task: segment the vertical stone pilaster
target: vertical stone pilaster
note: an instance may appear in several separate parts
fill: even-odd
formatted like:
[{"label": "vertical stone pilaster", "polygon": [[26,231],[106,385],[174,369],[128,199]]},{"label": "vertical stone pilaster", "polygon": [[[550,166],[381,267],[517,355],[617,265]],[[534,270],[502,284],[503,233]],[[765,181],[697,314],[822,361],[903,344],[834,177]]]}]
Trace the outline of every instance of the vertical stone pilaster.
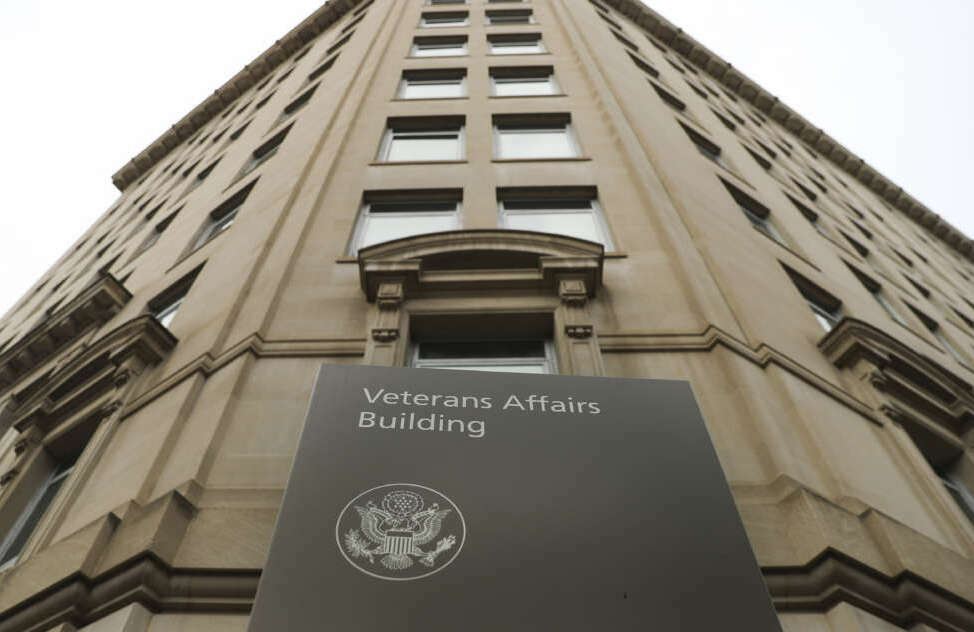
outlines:
[{"label": "vertical stone pilaster", "polygon": [[555,313],[556,341],[562,361],[568,365],[561,367],[562,372],[577,375],[605,375],[605,370],[594,328],[593,321],[588,305],[588,289],[584,280],[576,278],[564,278],[558,280],[558,294],[561,301]]},{"label": "vertical stone pilaster", "polygon": [[377,291],[373,318],[365,355],[365,364],[393,366],[401,363],[404,350],[404,315],[402,307],[404,299],[404,283],[400,280],[380,283]]}]

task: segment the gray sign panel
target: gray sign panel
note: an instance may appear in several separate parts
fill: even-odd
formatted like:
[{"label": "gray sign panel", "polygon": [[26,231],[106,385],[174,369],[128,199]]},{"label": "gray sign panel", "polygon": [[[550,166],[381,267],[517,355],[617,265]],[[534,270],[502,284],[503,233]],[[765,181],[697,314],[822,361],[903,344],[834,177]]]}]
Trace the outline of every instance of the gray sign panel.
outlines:
[{"label": "gray sign panel", "polygon": [[778,621],[693,396],[687,382],[325,365],[319,375],[250,622],[251,632],[295,630],[479,632],[628,630],[707,631],[717,630],[780,631]]}]

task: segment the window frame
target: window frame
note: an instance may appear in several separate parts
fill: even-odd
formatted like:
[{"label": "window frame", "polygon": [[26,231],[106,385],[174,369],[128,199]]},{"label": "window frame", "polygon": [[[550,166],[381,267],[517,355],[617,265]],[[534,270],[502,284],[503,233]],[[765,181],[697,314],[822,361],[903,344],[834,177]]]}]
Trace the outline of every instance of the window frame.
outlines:
[{"label": "window frame", "polygon": [[[525,160],[567,160],[582,158],[584,154],[580,141],[572,123],[570,115],[563,114],[537,116],[501,115],[494,115],[492,123],[493,159],[498,160],[518,161]],[[550,133],[553,129],[562,129],[571,155],[553,155],[507,156],[503,155],[501,141],[504,134],[535,134]],[[505,131],[504,127],[510,130],[517,131]]]},{"label": "window frame", "polygon": [[[497,26],[533,24],[537,23],[532,9],[487,9],[485,12],[485,23],[489,26]],[[493,21],[498,17],[522,17],[527,19],[521,20],[509,20]]]},{"label": "window frame", "polygon": [[[521,67],[502,67],[492,67],[488,69],[489,91],[491,97],[510,98],[517,97],[525,98],[543,96],[565,96],[555,76],[553,67],[549,66]],[[552,91],[545,93],[497,94],[497,84],[504,84],[531,83],[541,84],[542,77],[546,77],[546,82]]]},{"label": "window frame", "polygon": [[[419,27],[422,28],[455,28],[470,26],[470,20],[469,11],[431,11],[421,13]],[[449,22],[445,23],[429,22],[430,18],[436,19],[439,18],[446,19],[451,17],[459,19],[459,22]]]},{"label": "window frame", "polygon": [[[412,119],[388,119],[375,162],[387,164],[410,163],[418,162],[422,163],[449,162],[461,161],[465,159],[465,119],[457,117],[425,117]],[[445,137],[449,135],[456,135],[456,150],[454,158],[440,158],[436,159],[422,158],[412,158],[404,160],[390,160],[397,137],[407,138],[424,135],[441,135]]]},{"label": "window frame", "polygon": [[[464,57],[469,55],[469,42],[466,35],[455,36],[422,36],[414,37],[410,46],[409,57],[416,58]],[[454,48],[458,48],[459,52],[442,54],[419,54],[424,50],[447,50],[450,44]],[[430,47],[423,50],[422,46]]]},{"label": "window frame", "polygon": [[[602,244],[607,253],[615,250],[614,240],[603,209],[599,202],[597,192],[594,188],[584,187],[577,188],[569,187],[558,187],[556,196],[542,189],[500,189],[497,194],[498,226],[506,230],[528,230],[521,228],[508,228],[507,221],[508,216],[539,214],[584,214],[592,217],[595,228],[599,234],[597,239],[587,240]],[[550,202],[552,208],[520,209],[508,209],[507,204],[528,203],[540,204]],[[557,208],[558,204],[588,202],[588,209]],[[563,233],[549,233],[572,237]]]},{"label": "window frame", "polygon": [[[466,69],[411,70],[403,70],[396,93],[396,99],[407,100],[456,99],[468,98],[469,94]],[[406,96],[406,92],[410,85],[455,85],[459,86],[460,94],[455,96],[432,96],[410,97]]]},{"label": "window frame", "polygon": [[[408,353],[408,367],[416,368],[490,371],[490,369],[479,369],[474,367],[494,366],[499,367],[509,366],[515,364],[540,366],[543,370],[539,374],[557,375],[559,371],[554,346],[554,342],[551,338],[541,339],[530,339],[498,338],[497,339],[445,340],[429,340],[411,341]],[[437,344],[490,343],[491,342],[541,342],[543,346],[543,356],[517,356],[490,358],[475,358],[423,359],[419,357],[421,345],[430,343]],[[527,358],[539,358],[540,362],[528,362]],[[507,371],[515,373],[529,373],[518,371]]]},{"label": "window frame", "polygon": [[[356,257],[361,249],[389,240],[377,241],[363,246],[364,237],[368,234],[371,218],[377,214],[372,211],[372,207],[384,204],[415,204],[418,209],[424,204],[444,204],[451,203],[455,206],[453,211],[434,210],[396,211],[396,217],[439,217],[452,216],[454,227],[444,231],[461,229],[463,224],[462,190],[444,190],[440,191],[424,190],[393,191],[371,192],[364,195],[345,253],[351,257]],[[429,233],[418,232],[393,239],[410,237]]]},{"label": "window frame", "polygon": [[[550,52],[544,42],[541,33],[504,33],[500,34],[487,34],[487,55],[500,55],[504,56],[513,55],[527,55],[546,54]],[[505,43],[511,47],[517,44],[522,44],[533,42],[535,46],[536,50],[531,51],[503,52],[499,52],[497,44],[501,44],[500,49],[505,48]]]}]

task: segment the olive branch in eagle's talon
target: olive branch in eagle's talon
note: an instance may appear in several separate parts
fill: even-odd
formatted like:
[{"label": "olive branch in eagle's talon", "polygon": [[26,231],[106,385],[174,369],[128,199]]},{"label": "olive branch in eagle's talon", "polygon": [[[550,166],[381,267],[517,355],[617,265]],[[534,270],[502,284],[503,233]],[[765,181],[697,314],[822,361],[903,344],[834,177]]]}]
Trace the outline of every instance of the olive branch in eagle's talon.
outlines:
[{"label": "olive branch in eagle's talon", "polygon": [[370,563],[374,563],[373,555],[376,551],[370,548],[358,531],[353,529],[348,532],[344,537],[344,543],[350,555],[354,558],[365,557]]}]

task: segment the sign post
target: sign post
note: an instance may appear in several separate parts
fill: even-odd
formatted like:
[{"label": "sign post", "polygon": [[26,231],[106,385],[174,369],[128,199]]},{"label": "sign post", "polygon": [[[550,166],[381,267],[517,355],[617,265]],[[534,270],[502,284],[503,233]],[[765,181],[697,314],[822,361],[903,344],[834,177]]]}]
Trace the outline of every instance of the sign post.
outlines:
[{"label": "sign post", "polygon": [[708,631],[721,629],[780,632],[780,626],[690,388],[687,382],[325,365],[320,371],[251,618],[250,632],[286,630],[422,631],[449,632],[640,630]]}]

